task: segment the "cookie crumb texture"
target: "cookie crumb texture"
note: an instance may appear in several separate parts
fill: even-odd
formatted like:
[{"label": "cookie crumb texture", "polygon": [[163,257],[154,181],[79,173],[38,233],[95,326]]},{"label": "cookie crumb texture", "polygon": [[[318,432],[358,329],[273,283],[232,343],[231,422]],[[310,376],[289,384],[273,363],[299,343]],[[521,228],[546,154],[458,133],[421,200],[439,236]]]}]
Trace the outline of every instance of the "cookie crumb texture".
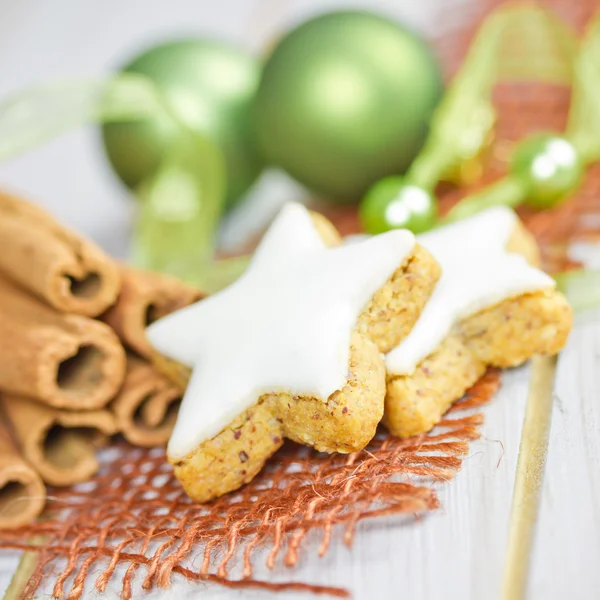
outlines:
[{"label": "cookie crumb texture", "polygon": [[347,453],[361,449],[372,439],[383,414],[383,400],[385,393],[385,369],[381,354],[375,344],[357,332],[352,333],[348,381],[344,388],[334,393],[324,402],[316,398],[295,396],[281,393],[263,395],[256,404],[246,410],[216,436],[201,445],[181,460],[173,461],[175,474],[189,496],[196,501],[205,502],[237,489],[254,478],[263,467],[266,461],[283,443],[284,437],[314,447],[319,451]]},{"label": "cookie crumb texture", "polygon": [[[284,437],[321,451],[348,453],[362,449],[372,438],[383,415],[386,385],[383,353],[401,341],[410,331],[432,293],[441,273],[438,263],[428,251],[416,244],[413,251],[374,296],[360,316],[351,338],[351,348],[347,382],[344,388],[332,394],[327,400],[283,394],[266,394],[213,438],[201,444],[183,459],[172,461],[176,476],[190,497],[202,503],[232,491],[252,480],[272,454],[282,445]],[[190,368],[156,354],[154,360],[159,369],[184,390],[191,374]],[[327,243],[336,244],[331,235]]]},{"label": "cookie crumb texture", "polygon": [[563,295],[553,289],[511,298],[480,312],[458,324],[453,331],[436,350],[420,363],[415,373],[411,376],[393,377],[388,379],[384,423],[392,434],[401,437],[408,437],[429,431],[437,424],[453,402],[461,397],[479,378],[489,366],[504,368],[518,366],[536,354],[553,355],[559,352],[566,342],[572,325],[572,310]]},{"label": "cookie crumb texture", "polygon": [[407,258],[402,267],[396,270],[384,286],[378,290],[369,304],[359,317],[357,329],[375,342],[382,353],[387,353],[400,343],[412,330],[441,275],[440,265],[425,248],[416,244],[413,251]]}]

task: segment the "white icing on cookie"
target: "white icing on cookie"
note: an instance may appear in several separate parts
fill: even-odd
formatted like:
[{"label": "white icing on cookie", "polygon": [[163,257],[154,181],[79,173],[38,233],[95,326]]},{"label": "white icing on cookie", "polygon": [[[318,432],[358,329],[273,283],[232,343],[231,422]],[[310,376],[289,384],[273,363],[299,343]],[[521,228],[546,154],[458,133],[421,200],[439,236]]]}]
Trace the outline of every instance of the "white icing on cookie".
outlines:
[{"label": "white icing on cookie", "polygon": [[507,253],[506,247],[517,222],[517,217],[511,209],[504,207],[494,207],[463,220],[418,236],[416,241],[431,252],[442,266],[442,275],[432,295],[415,326],[403,342],[386,356],[386,366],[388,373],[396,375],[409,375],[414,372],[419,362],[435,350],[457,322],[503,300],[525,293],[554,287],[555,283],[551,277],[529,265],[521,255]]},{"label": "white icing on cookie", "polygon": [[350,336],[360,313],[375,293],[402,263],[414,248],[415,238],[409,231],[393,231],[347,247],[326,248],[316,230],[306,209],[298,204],[288,204],[281,212],[263,239],[248,269],[240,279],[223,291],[155,322],[146,330],[150,343],[163,355],[194,368],[168,448],[169,455],[175,459],[182,458],[204,441],[211,438],[265,393],[282,391],[297,395],[310,395],[324,400],[347,383]]}]

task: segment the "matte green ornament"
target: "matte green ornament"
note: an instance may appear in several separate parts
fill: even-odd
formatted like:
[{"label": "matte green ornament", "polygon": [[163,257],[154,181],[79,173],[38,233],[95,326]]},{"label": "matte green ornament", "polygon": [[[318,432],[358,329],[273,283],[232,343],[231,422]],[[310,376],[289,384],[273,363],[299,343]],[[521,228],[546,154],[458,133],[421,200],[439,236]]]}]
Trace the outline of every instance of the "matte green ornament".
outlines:
[{"label": "matte green ornament", "polygon": [[521,182],[525,190],[526,203],[536,208],[541,209],[552,207],[570,193],[574,192],[580,184],[584,171],[584,165],[572,143],[566,139],[555,134],[543,133],[534,135],[520,143],[514,153],[510,166],[510,174]]},{"label": "matte green ornament", "polygon": [[[224,155],[226,170],[226,201],[229,206],[240,198],[260,174],[263,163],[254,145],[250,121],[250,106],[259,83],[260,67],[256,60],[234,47],[220,42],[198,39],[165,43],[141,54],[123,68],[123,72],[143,74],[154,81],[163,93],[168,108],[175,120],[207,137],[219,147]],[[130,123],[112,123],[104,125],[103,132],[105,147],[112,166],[126,185],[134,189],[144,180],[156,173],[168,148],[176,144],[181,130],[170,118],[154,118]]]},{"label": "matte green ornament", "polygon": [[280,41],[266,63],[255,103],[255,130],[259,146],[266,159],[279,166],[308,187],[335,200],[358,201],[370,186],[382,177],[404,172],[414,158],[424,142],[430,117],[442,93],[442,79],[439,66],[425,42],[396,21],[367,12],[343,11],[322,15],[299,26]]},{"label": "matte green ornament", "polygon": [[381,180],[370,189],[360,206],[359,213],[361,222],[366,232],[372,234],[377,234],[396,228],[403,228],[408,229],[415,233],[420,233],[432,228],[437,220],[437,203],[435,199],[429,192],[418,186],[407,183],[402,176],[391,176]]}]

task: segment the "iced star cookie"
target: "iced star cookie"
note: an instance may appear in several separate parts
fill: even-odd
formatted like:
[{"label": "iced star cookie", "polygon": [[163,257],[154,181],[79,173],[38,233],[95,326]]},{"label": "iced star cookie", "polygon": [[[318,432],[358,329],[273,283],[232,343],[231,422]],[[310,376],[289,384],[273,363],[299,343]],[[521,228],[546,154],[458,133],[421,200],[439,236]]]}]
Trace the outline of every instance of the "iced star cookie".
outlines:
[{"label": "iced star cookie", "polygon": [[385,391],[385,368],[383,355],[401,341],[412,328],[440,276],[439,265],[408,231],[390,232],[350,246],[327,247],[337,240],[330,224],[321,217],[315,223],[306,209],[296,203],[285,206],[265,235],[244,275],[228,289],[153,323],[147,330],[148,339],[158,353],[157,362],[179,384],[187,387],[167,453],[176,475],[191,498],[204,502],[236,489],[253,478],[286,438],[329,452],[351,452],[363,448],[371,439],[383,414]]},{"label": "iced star cookie", "polygon": [[388,375],[384,422],[392,434],[406,437],[429,431],[449,408],[484,372],[488,366],[509,367],[519,365],[536,354],[556,355],[564,345],[571,327],[572,311],[565,298],[555,290],[554,280],[535,267],[539,264],[539,251],[533,238],[522,225],[513,211],[503,207],[495,207],[464,220],[419,236],[418,243],[428,249],[441,263],[443,274],[418,321],[408,336],[385,357]]}]

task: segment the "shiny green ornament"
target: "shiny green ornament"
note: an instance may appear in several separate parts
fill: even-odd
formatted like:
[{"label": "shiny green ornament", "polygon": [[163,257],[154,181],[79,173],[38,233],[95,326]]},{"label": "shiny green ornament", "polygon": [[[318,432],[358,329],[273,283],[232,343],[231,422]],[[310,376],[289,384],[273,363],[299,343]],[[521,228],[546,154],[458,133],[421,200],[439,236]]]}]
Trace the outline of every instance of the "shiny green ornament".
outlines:
[{"label": "shiny green ornament", "polygon": [[571,142],[564,138],[554,134],[543,133],[532,136],[519,144],[511,160],[510,169],[511,175],[520,181],[525,190],[527,204],[538,209],[550,208],[576,190],[580,184],[584,171],[584,166],[576,149]]},{"label": "shiny green ornament", "polygon": [[[250,106],[260,79],[260,66],[256,60],[232,46],[216,41],[196,39],[167,43],[148,50],[123,67],[123,72],[143,74],[154,81],[163,93],[168,110],[177,121],[207,137],[219,147],[224,155],[226,170],[226,203],[231,205],[242,196],[257,178],[264,165],[256,150],[252,136],[250,120]],[[167,149],[176,144],[181,130],[170,118],[153,118],[131,123],[110,123],[103,126],[103,134],[106,151],[113,168],[126,185],[134,189],[143,181],[157,172]]]},{"label": "shiny green ornament", "polygon": [[367,12],[341,11],[323,15],[304,23],[281,40],[267,61],[255,103],[255,128],[258,144],[265,158],[284,169],[299,181],[315,191],[338,201],[357,201],[376,180],[389,175],[404,172],[424,143],[430,117],[442,93],[442,77],[437,63],[425,42],[396,21]]},{"label": "shiny green ornament", "polygon": [[362,225],[366,233],[377,234],[393,229],[398,228],[410,229],[413,233],[421,233],[433,227],[437,218],[437,203],[434,197],[421,187],[408,183],[402,176],[391,176],[381,180],[370,189],[360,206],[359,214]]}]

